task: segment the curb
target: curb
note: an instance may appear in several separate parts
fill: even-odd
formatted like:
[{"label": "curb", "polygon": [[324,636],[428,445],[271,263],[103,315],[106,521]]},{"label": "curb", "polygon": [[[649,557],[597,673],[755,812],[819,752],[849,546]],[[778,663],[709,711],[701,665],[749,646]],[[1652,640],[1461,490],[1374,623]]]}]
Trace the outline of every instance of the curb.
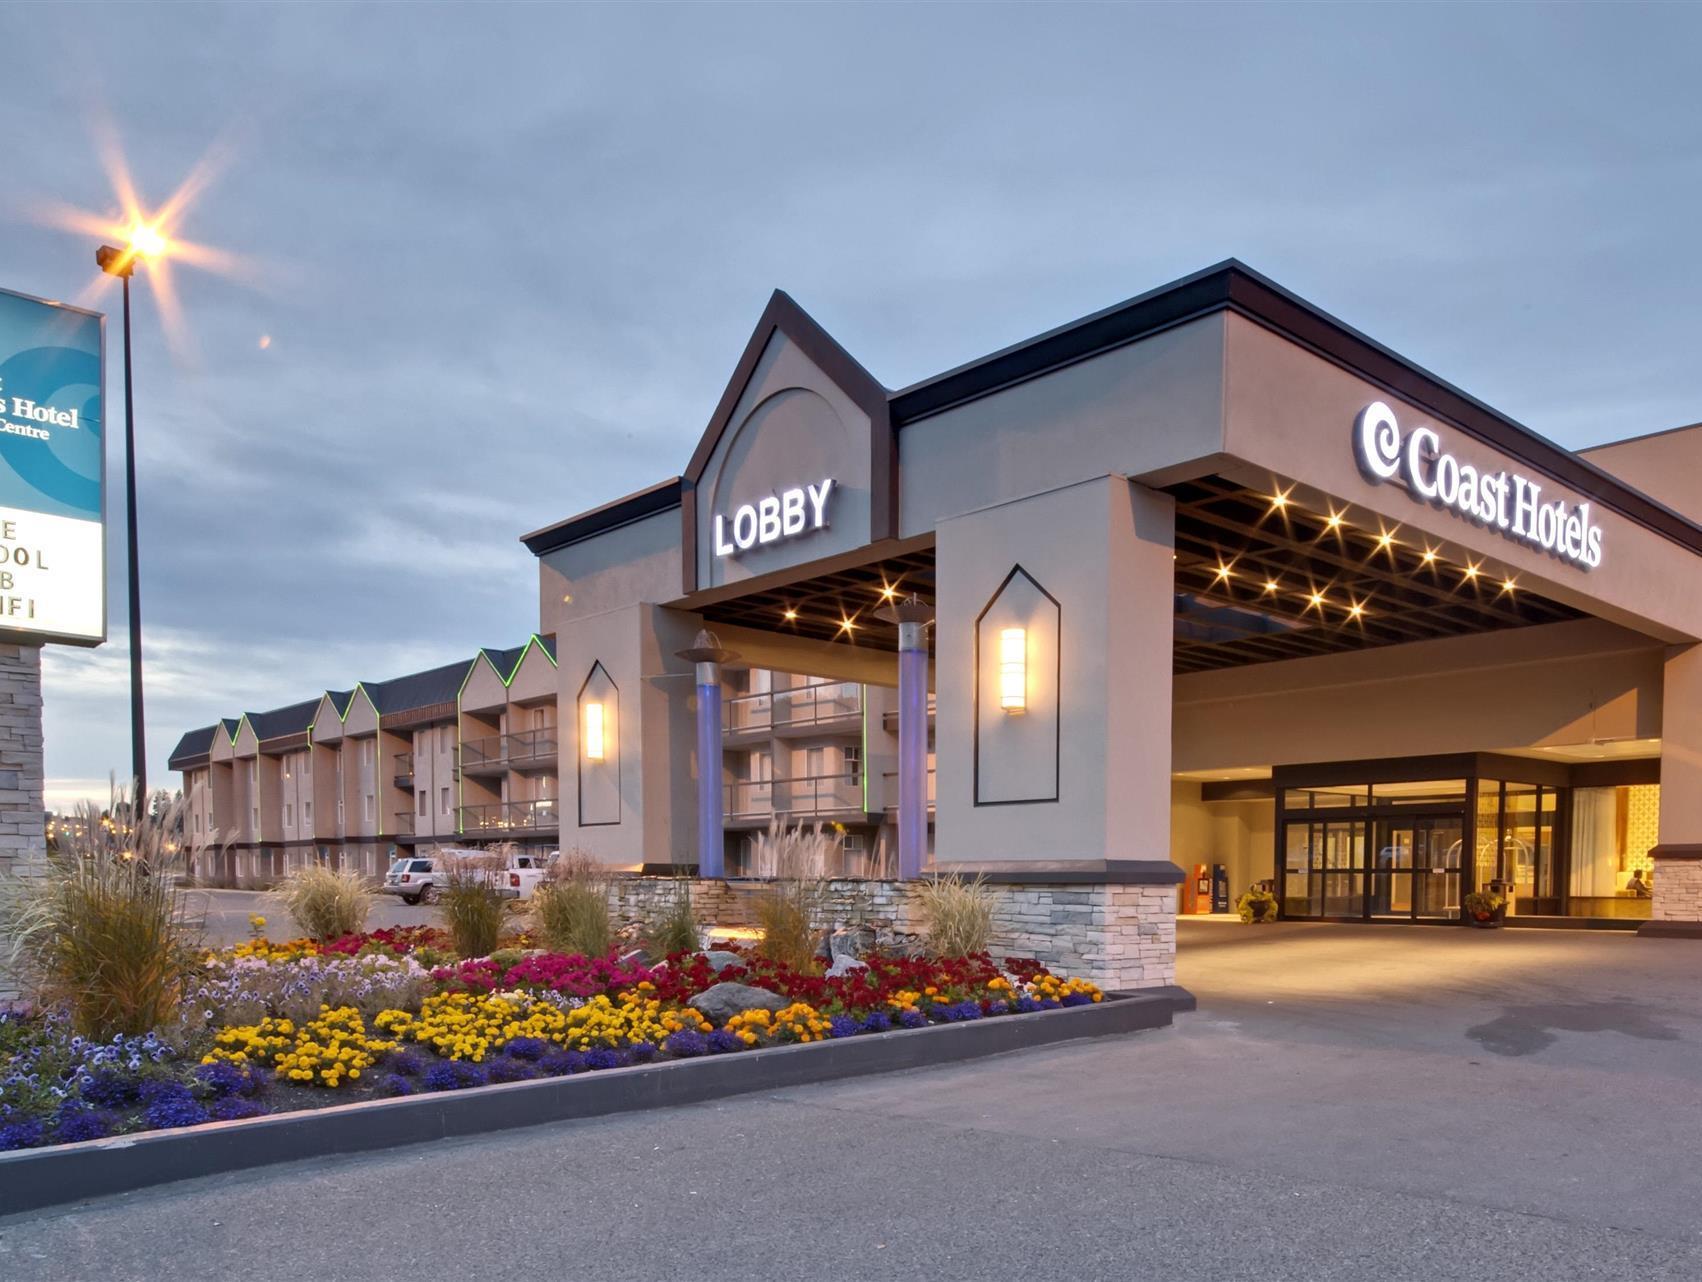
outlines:
[{"label": "curb", "polygon": [[1192,995],[1175,987],[1109,996],[1099,1004],[706,1057],[402,1098],[365,1101],[263,1117],[56,1146],[0,1153],[0,1217],[180,1181],[333,1154],[351,1154],[554,1122],[670,1107],[845,1078],[935,1066],[1080,1039],[1138,1032],[1170,1025],[1174,1011],[1193,1009]]}]

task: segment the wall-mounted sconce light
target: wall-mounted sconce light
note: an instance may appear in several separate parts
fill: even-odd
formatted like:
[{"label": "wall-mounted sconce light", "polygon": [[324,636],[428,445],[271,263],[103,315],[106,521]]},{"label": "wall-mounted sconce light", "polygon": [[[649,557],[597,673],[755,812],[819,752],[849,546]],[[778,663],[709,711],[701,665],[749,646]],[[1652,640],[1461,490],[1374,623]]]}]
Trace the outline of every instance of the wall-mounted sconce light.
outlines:
[{"label": "wall-mounted sconce light", "polygon": [[1007,713],[1023,713],[1026,708],[1026,630],[1019,627],[1001,629],[999,647],[999,683],[1000,707]]},{"label": "wall-mounted sconce light", "polygon": [[584,704],[584,754],[587,761],[600,762],[605,759],[604,705],[600,702],[591,701]]}]

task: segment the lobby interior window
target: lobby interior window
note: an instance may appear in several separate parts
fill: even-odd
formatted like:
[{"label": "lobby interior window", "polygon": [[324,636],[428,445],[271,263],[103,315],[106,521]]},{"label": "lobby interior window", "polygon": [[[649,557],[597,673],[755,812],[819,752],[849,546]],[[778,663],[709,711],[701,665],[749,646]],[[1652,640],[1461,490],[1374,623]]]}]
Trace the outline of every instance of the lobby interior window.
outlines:
[{"label": "lobby interior window", "polygon": [[1569,915],[1647,919],[1651,915],[1654,865],[1649,852],[1658,840],[1659,784],[1583,787],[1573,789]]}]

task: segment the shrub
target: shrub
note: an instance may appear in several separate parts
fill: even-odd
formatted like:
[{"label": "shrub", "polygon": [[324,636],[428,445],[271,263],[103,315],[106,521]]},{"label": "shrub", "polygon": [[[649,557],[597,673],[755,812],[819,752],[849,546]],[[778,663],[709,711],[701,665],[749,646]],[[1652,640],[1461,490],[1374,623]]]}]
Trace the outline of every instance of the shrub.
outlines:
[{"label": "shrub", "polygon": [[498,856],[447,856],[439,854],[438,859],[447,866],[441,890],[440,908],[455,950],[462,958],[485,957],[496,948],[508,915],[508,903],[498,894],[497,879],[503,862]]},{"label": "shrub", "polygon": [[756,950],[760,956],[803,973],[816,971],[817,921],[826,897],[826,872],[837,842],[817,824],[811,829],[787,827],[777,819],[757,841],[752,863],[773,878],[773,885],[756,906],[757,922],[763,933]]},{"label": "shrub", "polygon": [[1251,887],[1237,901],[1236,908],[1241,921],[1249,924],[1271,922],[1276,919],[1278,904],[1275,896],[1270,892],[1257,887]]},{"label": "shrub", "polygon": [[690,894],[689,882],[678,878],[673,892],[652,918],[645,922],[643,936],[646,947],[652,957],[658,959],[698,950],[701,945],[701,932]]},{"label": "shrub", "polygon": [[609,952],[614,941],[608,901],[608,885],[600,865],[581,851],[571,851],[556,859],[532,897],[533,927],[542,946],[554,952],[600,958]]},{"label": "shrub", "polygon": [[333,940],[363,931],[374,901],[374,893],[364,878],[354,871],[338,871],[316,864],[296,869],[274,888],[272,895],[291,917],[302,934],[314,940]]},{"label": "shrub", "polygon": [[995,900],[982,875],[970,882],[954,877],[935,877],[918,883],[915,893],[929,950],[942,957],[965,957],[986,953],[991,936]]},{"label": "shrub", "polygon": [[[175,828],[180,806],[135,821],[115,820],[85,802],[42,877],[7,879],[5,900],[0,905],[0,935],[12,938],[11,965],[47,1004],[63,1004],[79,1034],[106,1041],[116,1034],[139,1034],[167,1023],[177,1007],[186,979],[195,967],[202,926],[196,902],[176,886]],[[120,793],[111,805],[115,816],[128,812]]]}]

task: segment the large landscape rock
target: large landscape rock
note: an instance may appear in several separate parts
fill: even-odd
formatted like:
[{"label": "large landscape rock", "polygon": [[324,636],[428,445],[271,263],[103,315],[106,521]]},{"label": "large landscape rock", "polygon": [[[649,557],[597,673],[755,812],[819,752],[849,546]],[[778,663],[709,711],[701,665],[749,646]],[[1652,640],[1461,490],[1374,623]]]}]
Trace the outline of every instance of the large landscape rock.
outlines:
[{"label": "large landscape rock", "polygon": [[710,949],[702,954],[708,961],[714,971],[718,973],[731,968],[744,966],[744,960],[739,954],[727,951]]},{"label": "large landscape rock", "polygon": [[786,998],[771,991],[733,982],[720,982],[693,997],[690,1004],[707,1019],[718,1026],[724,1025],[732,1016],[754,1009],[781,1010],[789,1004]]},{"label": "large landscape rock", "polygon": [[827,977],[839,977],[856,970],[868,968],[867,963],[856,957],[847,955],[838,955],[825,973]]}]

